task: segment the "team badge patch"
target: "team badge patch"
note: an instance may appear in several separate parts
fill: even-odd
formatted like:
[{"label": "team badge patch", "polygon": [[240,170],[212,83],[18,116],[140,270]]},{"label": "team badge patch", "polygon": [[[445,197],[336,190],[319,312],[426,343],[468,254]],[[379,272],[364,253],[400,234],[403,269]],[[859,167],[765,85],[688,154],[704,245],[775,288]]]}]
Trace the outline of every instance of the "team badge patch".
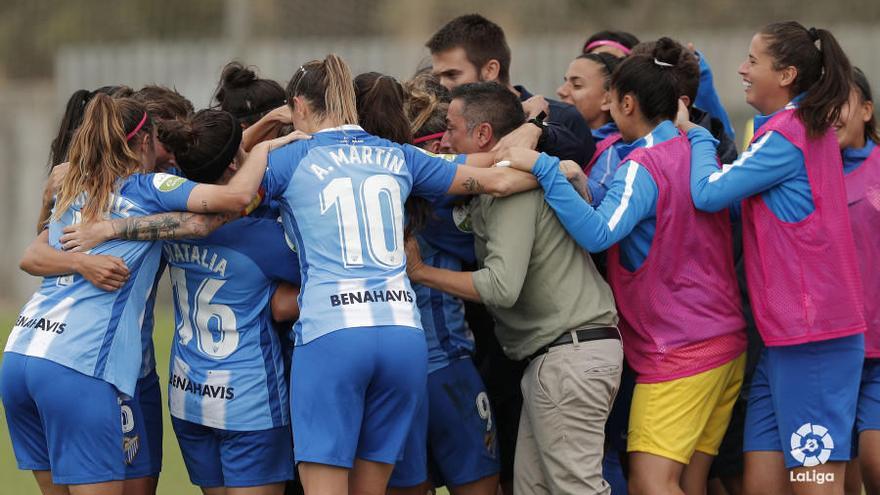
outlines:
[{"label": "team badge patch", "polygon": [[123,448],[125,459],[126,465],[132,465],[136,456],[139,451],[139,435],[135,435],[131,437],[123,436]]},{"label": "team badge patch", "polygon": [[153,182],[154,186],[161,192],[169,192],[175,190],[187,180],[185,178],[163,173],[159,173],[154,175]]},{"label": "team badge patch", "polygon": [[473,232],[471,221],[469,206],[465,205],[460,205],[453,207],[452,214],[453,222],[460,231],[467,233]]},{"label": "team badge patch", "polygon": [[428,151],[421,148],[416,147],[417,150],[431,157],[440,158],[449,162],[454,162],[457,156],[458,155],[452,154],[439,154]]}]

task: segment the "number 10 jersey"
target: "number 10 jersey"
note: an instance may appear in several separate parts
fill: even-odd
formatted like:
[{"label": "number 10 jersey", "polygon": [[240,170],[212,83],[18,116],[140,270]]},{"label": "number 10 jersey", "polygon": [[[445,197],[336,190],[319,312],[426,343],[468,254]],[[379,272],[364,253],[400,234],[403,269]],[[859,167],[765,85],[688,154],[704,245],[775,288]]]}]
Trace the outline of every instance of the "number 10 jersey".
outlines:
[{"label": "number 10 jersey", "polygon": [[403,238],[404,220],[404,202],[410,193],[434,199],[446,194],[451,185],[457,166],[449,157],[428,154],[415,147],[397,144],[368,134],[358,126],[348,125],[316,132],[310,140],[294,142],[270,153],[264,186],[269,197],[280,200],[284,230],[297,247],[302,277],[299,320],[294,327],[295,345],[303,345],[323,335],[344,328],[393,325],[421,328],[415,294],[407,277]]}]

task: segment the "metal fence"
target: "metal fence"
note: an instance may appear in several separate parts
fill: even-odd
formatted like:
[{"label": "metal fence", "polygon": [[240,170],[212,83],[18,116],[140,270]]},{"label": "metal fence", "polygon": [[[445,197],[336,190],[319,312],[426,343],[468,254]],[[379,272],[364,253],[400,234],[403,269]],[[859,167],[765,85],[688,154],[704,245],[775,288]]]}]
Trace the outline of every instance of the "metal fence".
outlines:
[{"label": "metal fence", "polygon": [[[50,143],[55,134],[64,103],[72,91],[81,88],[94,88],[108,84],[126,84],[135,88],[151,83],[175,87],[199,108],[207,106],[223,65],[233,59],[258,67],[262,76],[276,79],[283,85],[301,63],[334,52],[347,59],[355,74],[370,69],[406,79],[428,55],[423,38],[408,37],[380,38],[333,38],[300,39],[281,42],[262,41],[251,44],[218,40],[168,43],[144,42],[65,47],[56,53],[54,81],[11,84],[0,87],[0,104],[4,118],[0,120],[0,205],[0,230],[4,237],[0,250],[0,302],[18,304],[32,291],[38,281],[17,271],[17,259],[33,237]],[[509,36],[513,55],[512,80],[536,93],[552,96],[570,60],[578,53],[583,37],[580,33]],[[665,33],[685,42],[692,41],[709,60],[714,70],[716,86],[739,130],[751,111],[744,103],[740,81],[736,69],[745,56],[752,33],[744,28],[706,32],[640,33],[643,39],[651,39]],[[880,82],[880,61],[875,53],[880,44],[880,31],[872,26],[843,25],[831,27],[856,65],[861,66],[872,82]]]}]

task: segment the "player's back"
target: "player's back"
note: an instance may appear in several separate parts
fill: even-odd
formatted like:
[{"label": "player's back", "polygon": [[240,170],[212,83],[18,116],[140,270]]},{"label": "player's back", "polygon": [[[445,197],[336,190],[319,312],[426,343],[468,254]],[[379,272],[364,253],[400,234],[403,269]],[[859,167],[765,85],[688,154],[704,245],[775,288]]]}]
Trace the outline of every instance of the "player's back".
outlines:
[{"label": "player's back", "polygon": [[[78,274],[44,278],[40,289],[22,309],[7,343],[6,351],[48,359],[91,376],[97,377],[114,385],[125,394],[131,395],[140,370],[142,349],[141,338],[141,324],[160,261],[160,247],[159,243],[112,240],[95,247],[90,253],[116,256],[123,259],[132,276],[120,290],[110,292],[99,289]],[[111,197],[110,218],[122,218],[165,211],[156,203],[153,190],[163,178],[161,174],[135,174],[121,181],[119,191]],[[49,224],[49,243],[59,250],[62,228],[80,221],[84,200],[81,196],[60,217]]]},{"label": "player's back", "polygon": [[279,336],[273,327],[269,301],[279,279],[298,284],[298,263],[295,255],[288,247],[280,224],[276,220],[243,218],[222,227],[205,239],[167,242],[163,245],[163,255],[169,264],[175,308],[176,329],[172,349],[169,395],[171,414],[180,419],[217,428],[235,430],[258,430],[278,427],[288,423],[286,384]]},{"label": "player's back", "polygon": [[405,273],[405,259],[403,237],[403,203],[413,187],[413,176],[407,163],[407,153],[402,146],[370,135],[355,125],[315,133],[311,140],[299,142],[276,151],[270,157],[270,168],[280,163],[293,168],[283,192],[282,215],[286,230],[293,233],[298,246],[303,277],[300,319],[296,326],[298,343],[305,343],[326,333],[343,328],[363,326],[394,325],[420,327],[414,294]]}]

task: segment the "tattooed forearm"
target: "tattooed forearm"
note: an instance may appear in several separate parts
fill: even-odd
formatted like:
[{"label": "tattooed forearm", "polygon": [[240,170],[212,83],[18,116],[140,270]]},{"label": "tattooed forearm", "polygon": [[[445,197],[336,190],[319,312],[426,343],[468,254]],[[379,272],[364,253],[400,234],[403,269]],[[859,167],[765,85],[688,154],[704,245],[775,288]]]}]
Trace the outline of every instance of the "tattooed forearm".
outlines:
[{"label": "tattooed forearm", "polygon": [[239,215],[231,213],[206,215],[187,212],[171,212],[143,217],[131,217],[112,221],[114,237],[129,240],[157,240],[199,238],[205,237],[224,224]]},{"label": "tattooed forearm", "polygon": [[483,187],[477,179],[473,177],[467,177],[463,184],[464,188],[470,193],[477,194],[481,194],[485,192]]}]

